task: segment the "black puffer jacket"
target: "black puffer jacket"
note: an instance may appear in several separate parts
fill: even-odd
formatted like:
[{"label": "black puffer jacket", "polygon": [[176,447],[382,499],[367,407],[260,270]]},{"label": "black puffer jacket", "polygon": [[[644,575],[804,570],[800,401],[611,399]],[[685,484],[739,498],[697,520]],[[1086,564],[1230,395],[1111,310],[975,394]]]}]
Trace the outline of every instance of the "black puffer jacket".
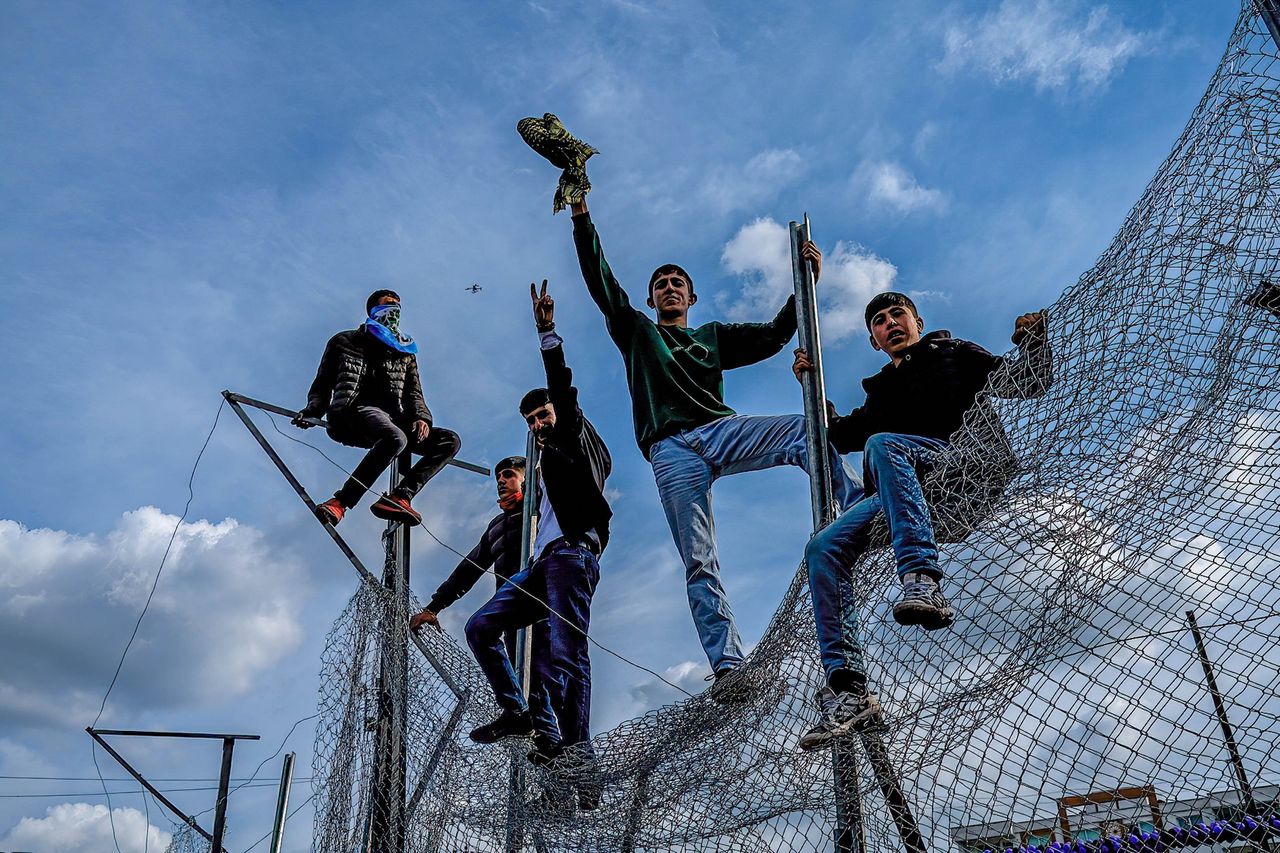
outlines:
[{"label": "black puffer jacket", "polygon": [[848,415],[830,418],[829,439],[840,453],[862,451],[869,436],[882,432],[923,436],[949,441],[960,427],[970,409],[977,409],[971,419],[984,432],[982,443],[995,454],[1012,456],[1004,430],[984,391],[999,398],[1026,399],[1041,396],[1052,384],[1052,356],[1047,340],[1022,347],[1020,358],[1012,359],[994,355],[975,343],[953,338],[948,331],[934,331],[905,351],[899,365],[890,364],[862,382],[867,401]]},{"label": "black puffer jacket", "polygon": [[436,614],[457,601],[470,591],[487,569],[492,568],[495,574],[495,589],[520,570],[520,540],[522,528],[522,504],[518,503],[515,507],[494,517],[476,545],[437,589],[427,606]]},{"label": "black puffer jacket", "polygon": [[353,404],[362,393],[362,384],[371,374],[381,378],[390,385],[386,392],[378,397],[398,401],[398,411],[389,412],[395,419],[422,420],[432,425],[432,415],[425,402],[415,355],[395,351],[376,339],[362,328],[337,333],[328,341],[315,378],[308,393],[308,401],[301,414],[307,416],[332,418]]}]

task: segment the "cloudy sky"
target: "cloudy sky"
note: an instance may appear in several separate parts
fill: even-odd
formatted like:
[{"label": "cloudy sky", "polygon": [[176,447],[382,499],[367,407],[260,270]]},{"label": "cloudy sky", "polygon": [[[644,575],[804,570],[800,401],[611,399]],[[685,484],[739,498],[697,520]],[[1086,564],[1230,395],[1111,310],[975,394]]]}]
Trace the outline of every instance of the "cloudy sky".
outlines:
[{"label": "cloudy sky", "polygon": [[[1003,351],[1014,315],[1050,303],[1101,251],[1196,105],[1235,19],[1235,3],[1009,0],[942,5],[916,0],[833,4],[571,3],[547,0],[522,4],[368,4],[7,3],[0,12],[0,199],[10,214],[0,236],[0,303],[9,322],[0,387],[10,411],[0,430],[0,850],[116,850],[87,735],[187,497],[187,478],[226,389],[300,406],[327,336],[359,323],[368,291],[391,286],[404,296],[404,324],[422,342],[422,375],[437,422],[462,434],[464,458],[487,464],[524,446],[515,401],[541,378],[525,287],[548,277],[585,408],[613,449],[616,522],[592,619],[599,638],[633,659],[697,686],[705,669],[649,469],[634,446],[621,364],[577,275],[567,214],[550,215],[555,173],[515,136],[516,119],[553,110],[602,152],[591,163],[593,212],[613,268],[636,295],[657,263],[674,259],[691,271],[702,298],[692,319],[766,319],[790,287],[785,224],[807,211],[827,259],[822,285],[829,394],[844,409],[861,399],[856,381],[880,366],[858,323],[867,295],[888,287],[915,292],[926,322]],[[308,770],[320,649],[356,578],[232,416],[223,412],[195,480],[191,508],[101,723],[105,726],[255,732],[264,739],[237,752],[236,775],[246,777],[284,743]],[[725,579],[747,640],[758,638],[797,563],[808,527],[807,484],[796,470],[727,479],[715,490]],[[469,549],[494,511],[491,482],[450,468],[418,500],[430,528],[456,548]],[[594,718],[597,731],[676,696],[636,669],[597,654]],[[201,788],[217,773],[216,746],[138,741],[126,753],[167,788]],[[800,405],[785,355],[729,376],[728,402],[743,413],[783,413]],[[120,850],[158,849],[171,824],[136,793],[111,797]],[[268,830],[275,789],[269,784],[236,796],[228,848],[243,851]],[[327,494],[342,476],[313,451],[270,434],[315,494]],[[455,561],[421,537],[413,565],[415,591],[426,597]],[[376,563],[378,524],[360,509],[342,529]],[[446,613],[453,633],[485,595],[481,589]],[[310,814],[299,813],[287,849],[307,850]],[[212,805],[211,790],[173,794],[195,812]],[[109,780],[122,773],[99,755]]]}]

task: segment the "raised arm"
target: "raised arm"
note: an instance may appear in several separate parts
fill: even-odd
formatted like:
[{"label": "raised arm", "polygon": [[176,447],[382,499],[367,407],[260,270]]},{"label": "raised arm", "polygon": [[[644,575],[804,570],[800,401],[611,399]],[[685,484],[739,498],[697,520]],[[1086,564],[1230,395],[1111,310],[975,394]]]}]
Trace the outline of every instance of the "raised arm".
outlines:
[{"label": "raised arm", "polygon": [[635,312],[625,291],[615,277],[604,255],[598,234],[586,208],[585,202],[573,204],[574,242],[582,273],[588,292],[604,316],[611,335],[616,338],[628,334],[634,322]]},{"label": "raised arm", "polygon": [[795,333],[797,326],[795,298],[791,295],[772,321],[765,323],[747,323],[719,324],[717,333],[720,351],[722,369],[731,369],[759,362],[780,352]]},{"label": "raised arm", "polygon": [[548,394],[556,414],[555,432],[562,434],[580,435],[584,418],[577,400],[577,390],[572,383],[572,372],[565,361],[561,338],[555,333],[554,316],[554,300],[547,292],[548,283],[544,278],[540,294],[535,285],[530,283],[535,324],[540,336],[540,347],[546,375]]},{"label": "raised arm", "polygon": [[437,614],[463,597],[495,562],[495,557],[488,545],[489,537],[487,531],[473,549],[457,565],[432,596],[426,608]]}]

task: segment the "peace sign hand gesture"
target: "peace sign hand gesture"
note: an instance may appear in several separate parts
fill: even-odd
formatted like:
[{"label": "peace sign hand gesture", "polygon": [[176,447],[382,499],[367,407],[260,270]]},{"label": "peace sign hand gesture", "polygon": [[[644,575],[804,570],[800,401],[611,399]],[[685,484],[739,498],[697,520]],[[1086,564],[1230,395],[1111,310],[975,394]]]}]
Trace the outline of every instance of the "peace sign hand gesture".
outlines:
[{"label": "peace sign hand gesture", "polygon": [[544,279],[541,286],[540,295],[534,283],[529,284],[534,317],[538,332],[545,332],[554,329],[554,299],[547,293],[548,281]]}]

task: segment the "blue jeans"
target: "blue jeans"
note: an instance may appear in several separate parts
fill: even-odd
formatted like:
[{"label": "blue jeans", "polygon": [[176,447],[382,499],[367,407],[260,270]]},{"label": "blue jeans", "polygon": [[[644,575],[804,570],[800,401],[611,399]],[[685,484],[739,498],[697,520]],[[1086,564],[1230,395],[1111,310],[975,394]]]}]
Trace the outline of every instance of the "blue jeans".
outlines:
[{"label": "blue jeans", "polygon": [[[721,582],[711,507],[711,486],[718,477],[784,465],[809,466],[803,415],[765,416],[732,415],[661,440],[650,449],[650,460],[663,508],[686,571],[687,594],[696,630],[714,671],[738,665],[745,657],[730,605]],[[861,485],[833,449],[829,451],[835,499],[840,507],[847,507],[861,496]]]},{"label": "blue jeans", "polygon": [[[535,730],[567,746],[590,742],[590,667],[587,636],[590,604],[600,576],[597,558],[589,549],[560,539],[550,544],[531,566],[513,576],[469,619],[464,633],[480,667],[489,681],[499,707],[517,713],[529,708],[535,720]],[[527,705],[502,641],[502,632],[530,625],[545,618],[547,624],[535,626],[532,645],[533,685],[540,685],[545,700],[532,691]],[[553,715],[549,727],[537,721]]]},{"label": "blue jeans", "polygon": [[949,445],[945,441],[919,436],[879,433],[867,439],[863,457],[866,480],[876,491],[855,504],[811,539],[805,552],[822,664],[827,675],[840,668],[866,675],[866,668],[858,633],[858,612],[852,596],[851,571],[854,562],[867,548],[869,527],[879,512],[885,515],[900,577],[909,572],[922,572],[941,579],[931,516],[920,485],[920,476]]}]

